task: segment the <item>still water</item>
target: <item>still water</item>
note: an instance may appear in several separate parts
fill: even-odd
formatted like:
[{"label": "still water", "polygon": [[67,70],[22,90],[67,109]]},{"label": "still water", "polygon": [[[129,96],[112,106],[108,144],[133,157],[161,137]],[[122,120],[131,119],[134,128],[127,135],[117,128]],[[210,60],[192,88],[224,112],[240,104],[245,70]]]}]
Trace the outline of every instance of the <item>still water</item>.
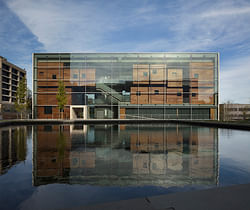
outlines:
[{"label": "still water", "polygon": [[60,209],[135,198],[185,191],[210,188],[243,183],[250,183],[250,133],[245,131],[211,128],[185,125],[165,124],[157,125],[80,125],[9,127],[0,129],[0,209]]}]

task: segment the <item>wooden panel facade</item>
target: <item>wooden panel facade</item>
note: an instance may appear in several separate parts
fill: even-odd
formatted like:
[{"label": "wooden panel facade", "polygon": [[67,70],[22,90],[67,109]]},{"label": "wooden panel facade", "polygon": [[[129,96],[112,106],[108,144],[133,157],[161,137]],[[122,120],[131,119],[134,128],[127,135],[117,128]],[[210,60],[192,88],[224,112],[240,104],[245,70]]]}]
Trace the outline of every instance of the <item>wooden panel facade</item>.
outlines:
[{"label": "wooden panel facade", "polygon": [[149,90],[149,104],[164,104],[166,99],[166,92],[165,94],[166,90],[165,87],[150,87]]},{"label": "wooden panel facade", "polygon": [[183,102],[183,88],[167,88],[167,104],[182,104]]},{"label": "wooden panel facade", "polygon": [[210,105],[214,104],[214,92],[213,88],[191,88],[191,90],[192,94],[191,92],[192,97],[190,97],[190,103],[193,104],[210,104]]},{"label": "wooden panel facade", "polygon": [[150,83],[153,84],[162,84],[166,83],[166,65],[164,64],[151,64],[150,67]]},{"label": "wooden panel facade", "polygon": [[215,120],[216,118],[216,109],[212,108],[210,108],[210,118],[211,120]]},{"label": "wooden panel facade", "polygon": [[168,79],[167,77],[168,83],[168,87],[180,87],[182,86],[183,78],[183,69],[168,69]]},{"label": "wooden panel facade", "polygon": [[[40,105],[57,105],[57,101],[56,96],[57,93],[52,93],[46,92],[48,93],[38,93],[37,96],[37,104]],[[66,93],[67,101],[67,105],[71,105],[71,101],[72,97],[70,93],[68,93],[67,95]]]},{"label": "wooden panel facade", "polygon": [[[53,106],[52,109],[52,114],[45,114],[45,106],[41,106],[37,107],[37,118],[40,119],[56,119],[60,118],[60,114],[59,109],[57,106]],[[65,107],[64,109],[63,116],[64,119],[70,119],[70,109],[69,107]]]},{"label": "wooden panel facade", "polygon": [[133,67],[133,83],[136,84],[149,84],[149,65],[147,64],[134,64]]},{"label": "wooden panel facade", "polygon": [[149,88],[147,87],[131,87],[131,104],[148,104],[149,102]]},{"label": "wooden panel facade", "polygon": [[190,69],[189,74],[191,81],[191,86],[194,87],[213,87],[214,85],[214,63],[210,62],[191,62],[190,65]]},{"label": "wooden panel facade", "polygon": [[120,119],[125,119],[126,117],[126,109],[124,108],[120,108]]}]

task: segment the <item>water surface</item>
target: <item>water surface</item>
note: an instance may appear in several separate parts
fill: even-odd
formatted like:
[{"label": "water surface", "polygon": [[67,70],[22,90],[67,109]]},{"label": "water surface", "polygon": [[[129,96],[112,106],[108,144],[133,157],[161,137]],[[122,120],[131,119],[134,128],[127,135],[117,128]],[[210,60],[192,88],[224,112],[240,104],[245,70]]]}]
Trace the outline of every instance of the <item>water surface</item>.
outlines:
[{"label": "water surface", "polygon": [[15,127],[1,128],[0,133],[0,203],[1,209],[59,209],[99,203],[185,191],[210,188],[243,183],[250,183],[250,140],[248,131],[242,131],[183,125],[168,124],[152,125],[87,125],[41,126]]}]

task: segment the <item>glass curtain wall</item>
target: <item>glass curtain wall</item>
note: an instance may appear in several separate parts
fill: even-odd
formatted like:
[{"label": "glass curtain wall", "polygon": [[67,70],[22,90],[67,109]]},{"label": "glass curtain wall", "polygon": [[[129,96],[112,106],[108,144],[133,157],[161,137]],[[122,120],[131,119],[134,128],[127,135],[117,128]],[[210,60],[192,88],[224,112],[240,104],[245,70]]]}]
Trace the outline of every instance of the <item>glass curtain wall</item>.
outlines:
[{"label": "glass curtain wall", "polygon": [[83,118],[82,109],[86,109],[86,118],[95,119],[114,119],[118,118],[129,119],[217,119],[218,95],[218,53],[74,53],[52,54],[34,54],[33,67],[33,84],[34,104],[33,109],[35,118],[59,118],[59,110],[57,104],[56,96],[58,89],[58,81],[62,80],[64,83],[67,97],[67,104],[64,109],[63,117],[67,119],[78,118]]}]

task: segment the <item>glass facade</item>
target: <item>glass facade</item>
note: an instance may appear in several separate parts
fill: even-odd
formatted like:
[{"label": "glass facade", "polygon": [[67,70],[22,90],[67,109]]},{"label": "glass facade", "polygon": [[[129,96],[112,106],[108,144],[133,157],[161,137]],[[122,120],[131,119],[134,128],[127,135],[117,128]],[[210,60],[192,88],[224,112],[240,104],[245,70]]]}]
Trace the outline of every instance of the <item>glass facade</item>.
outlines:
[{"label": "glass facade", "polygon": [[[36,53],[33,57],[33,113],[35,118],[59,118],[59,111],[56,98],[59,80],[63,80],[67,96],[67,104],[65,107],[63,117],[66,119],[82,118],[87,119],[147,119],[151,118],[156,119],[217,119],[218,105],[218,53],[50,53]],[[52,107],[52,112],[46,112],[48,106]]]}]

